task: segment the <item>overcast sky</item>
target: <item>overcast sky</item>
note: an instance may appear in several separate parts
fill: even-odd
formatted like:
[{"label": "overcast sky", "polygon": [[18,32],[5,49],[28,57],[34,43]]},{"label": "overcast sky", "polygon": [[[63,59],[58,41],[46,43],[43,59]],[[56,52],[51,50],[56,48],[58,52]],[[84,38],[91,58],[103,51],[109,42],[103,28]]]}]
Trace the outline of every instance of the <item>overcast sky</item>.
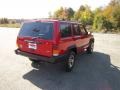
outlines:
[{"label": "overcast sky", "polygon": [[31,18],[29,19],[36,18],[46,18],[48,17],[48,13],[50,12],[54,12],[54,11],[62,6],[65,7],[71,7],[75,10],[77,10],[80,6],[81,5],[86,5],[86,4],[90,6],[92,10],[93,10],[98,7],[102,7],[101,6],[103,7],[107,5],[109,5],[107,4],[111,1],[109,0],[0,0],[0,19],[1,17],[14,18]]}]

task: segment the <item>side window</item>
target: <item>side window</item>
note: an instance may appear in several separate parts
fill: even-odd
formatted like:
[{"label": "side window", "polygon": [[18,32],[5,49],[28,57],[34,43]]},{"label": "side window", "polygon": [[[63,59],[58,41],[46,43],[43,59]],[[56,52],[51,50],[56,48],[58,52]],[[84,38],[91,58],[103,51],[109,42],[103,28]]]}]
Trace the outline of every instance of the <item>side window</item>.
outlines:
[{"label": "side window", "polygon": [[72,27],[73,27],[73,31],[74,35],[80,35],[80,29],[78,25],[77,24],[73,24]]},{"label": "side window", "polygon": [[67,37],[71,36],[71,25],[66,23],[61,23],[60,26],[61,37]]},{"label": "side window", "polygon": [[82,35],[86,35],[87,33],[85,30],[85,29],[82,25],[78,25],[80,26],[80,30]]}]

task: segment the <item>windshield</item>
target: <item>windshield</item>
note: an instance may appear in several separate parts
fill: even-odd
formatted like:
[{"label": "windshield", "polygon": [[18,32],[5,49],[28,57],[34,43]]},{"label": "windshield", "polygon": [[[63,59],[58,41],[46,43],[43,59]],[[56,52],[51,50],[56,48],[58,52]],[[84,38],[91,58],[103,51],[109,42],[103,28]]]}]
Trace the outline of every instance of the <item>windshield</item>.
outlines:
[{"label": "windshield", "polygon": [[19,35],[19,36],[24,37],[25,36],[26,37],[30,36],[31,37],[38,37],[44,39],[48,39],[48,40],[53,38],[53,23],[39,22],[31,22],[29,23],[24,23],[21,28]]}]

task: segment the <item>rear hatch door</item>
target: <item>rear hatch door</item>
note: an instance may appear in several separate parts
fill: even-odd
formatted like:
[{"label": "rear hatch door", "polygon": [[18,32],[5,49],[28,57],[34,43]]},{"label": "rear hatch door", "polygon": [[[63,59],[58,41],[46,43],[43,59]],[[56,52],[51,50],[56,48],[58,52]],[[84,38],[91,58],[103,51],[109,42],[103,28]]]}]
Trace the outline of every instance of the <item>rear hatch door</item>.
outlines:
[{"label": "rear hatch door", "polygon": [[24,23],[21,28],[20,32],[18,36],[17,42],[20,50],[31,53],[44,56],[50,57],[52,56],[52,52],[53,38],[53,23],[51,22],[31,22],[29,23]]}]

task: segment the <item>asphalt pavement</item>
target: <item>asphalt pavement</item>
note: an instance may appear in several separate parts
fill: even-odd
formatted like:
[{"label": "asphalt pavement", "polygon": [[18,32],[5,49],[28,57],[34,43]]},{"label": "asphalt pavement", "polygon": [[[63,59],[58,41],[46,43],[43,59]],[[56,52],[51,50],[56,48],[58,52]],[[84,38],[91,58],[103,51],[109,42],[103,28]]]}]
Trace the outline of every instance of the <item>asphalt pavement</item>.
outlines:
[{"label": "asphalt pavement", "polygon": [[83,54],[78,56],[75,67],[72,72],[66,73],[68,72],[64,72],[64,71],[61,64],[49,64],[43,63],[39,65],[31,65],[31,60],[30,62],[28,58],[21,56],[15,54],[14,51],[17,47],[16,46],[16,39],[19,29],[15,28],[0,28],[0,90],[120,90],[120,35],[114,34],[100,34],[94,33],[95,39],[95,46],[94,53],[92,54]]}]

